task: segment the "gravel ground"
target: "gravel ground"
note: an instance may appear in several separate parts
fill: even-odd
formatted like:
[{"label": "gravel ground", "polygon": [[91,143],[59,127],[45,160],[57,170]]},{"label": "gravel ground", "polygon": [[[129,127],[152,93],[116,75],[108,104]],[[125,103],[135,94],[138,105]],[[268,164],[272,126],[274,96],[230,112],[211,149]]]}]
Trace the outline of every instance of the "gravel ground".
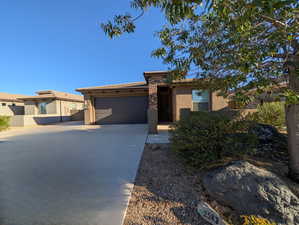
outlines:
[{"label": "gravel ground", "polygon": [[185,170],[182,164],[167,147],[161,149],[148,144],[145,148],[137,175],[135,185],[124,222],[124,225],[164,225],[168,224],[175,225],[209,225],[196,213],[196,207],[202,192],[197,175]]}]

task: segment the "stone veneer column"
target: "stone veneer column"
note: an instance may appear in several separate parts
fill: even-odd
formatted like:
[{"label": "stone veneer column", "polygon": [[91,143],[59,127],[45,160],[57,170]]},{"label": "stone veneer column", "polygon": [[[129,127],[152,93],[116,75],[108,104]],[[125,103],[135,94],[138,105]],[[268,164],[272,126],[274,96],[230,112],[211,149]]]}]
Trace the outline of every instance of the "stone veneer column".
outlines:
[{"label": "stone veneer column", "polygon": [[158,128],[157,130],[158,122],[158,85],[164,83],[165,75],[163,76],[155,76],[149,77],[148,81],[149,87],[149,98],[148,117],[149,132],[150,134],[154,134],[158,133]]},{"label": "stone veneer column", "polygon": [[149,134],[154,134],[158,133],[157,127],[158,123],[158,86],[156,82],[151,77],[149,80],[149,99],[148,116]]}]

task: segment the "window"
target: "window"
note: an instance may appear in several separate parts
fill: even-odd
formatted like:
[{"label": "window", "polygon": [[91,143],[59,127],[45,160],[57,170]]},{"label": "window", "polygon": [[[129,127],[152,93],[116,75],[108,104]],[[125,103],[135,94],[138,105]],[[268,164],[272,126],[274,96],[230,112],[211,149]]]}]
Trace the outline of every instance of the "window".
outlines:
[{"label": "window", "polygon": [[2,103],[2,106],[6,106],[6,103]]},{"label": "window", "polygon": [[39,114],[47,114],[47,103],[45,102],[41,102],[37,104],[39,105],[38,106]]},{"label": "window", "polygon": [[12,103],[12,106],[16,106],[16,104],[14,103]]},{"label": "window", "polygon": [[204,90],[192,90],[192,97],[193,107],[193,111],[209,111],[209,103],[210,99],[209,92]]}]

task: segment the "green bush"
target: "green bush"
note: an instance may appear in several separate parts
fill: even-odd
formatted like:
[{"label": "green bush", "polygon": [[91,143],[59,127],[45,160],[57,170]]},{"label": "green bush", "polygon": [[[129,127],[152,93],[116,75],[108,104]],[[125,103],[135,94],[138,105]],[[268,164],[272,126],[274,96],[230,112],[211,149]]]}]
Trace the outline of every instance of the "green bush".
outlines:
[{"label": "green bush", "polygon": [[10,117],[6,116],[0,116],[0,131],[3,130],[7,129],[9,126],[9,121]]},{"label": "green bush", "polygon": [[265,103],[257,106],[257,112],[251,114],[247,116],[247,119],[250,119],[256,121],[257,123],[266,124],[274,126],[279,129],[283,128],[286,124],[285,117],[285,104],[280,102],[273,102],[269,103]]},{"label": "green bush", "polygon": [[172,149],[176,151],[190,166],[197,167],[201,167],[209,163],[218,161],[228,157],[237,157],[252,152],[256,145],[256,137],[252,134],[247,133],[251,123],[240,119],[233,120],[221,113],[198,112],[174,124],[171,131],[171,143]]}]

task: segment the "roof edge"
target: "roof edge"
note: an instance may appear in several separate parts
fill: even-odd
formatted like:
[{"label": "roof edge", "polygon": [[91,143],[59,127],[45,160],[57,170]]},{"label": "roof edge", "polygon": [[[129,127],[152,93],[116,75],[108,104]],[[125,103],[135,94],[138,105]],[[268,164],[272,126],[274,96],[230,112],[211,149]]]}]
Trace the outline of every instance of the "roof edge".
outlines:
[{"label": "roof edge", "polygon": [[[137,82],[123,83],[108,85],[98,86],[90,87],[80,88],[74,89],[78,92],[82,92],[98,90],[103,90],[101,91],[108,90],[116,90],[123,89],[121,90],[129,89],[127,90],[138,89],[148,89],[148,86],[146,86],[146,82],[142,81],[141,82]],[[140,85],[141,86],[138,86],[136,85]],[[143,85],[145,86],[142,86]]]},{"label": "roof edge", "polygon": [[166,77],[167,76],[170,74],[170,71],[145,71],[147,72],[143,72],[143,75],[147,83],[148,83],[148,81],[149,77],[160,76],[161,76],[161,75]]},{"label": "roof edge", "polygon": [[72,102],[82,102],[83,104],[84,100],[82,99],[83,100],[76,99],[72,99],[60,97],[55,96],[43,97],[35,96],[30,97],[18,98],[19,100],[24,101],[31,101],[29,100],[34,101],[47,99],[62,100]]}]

